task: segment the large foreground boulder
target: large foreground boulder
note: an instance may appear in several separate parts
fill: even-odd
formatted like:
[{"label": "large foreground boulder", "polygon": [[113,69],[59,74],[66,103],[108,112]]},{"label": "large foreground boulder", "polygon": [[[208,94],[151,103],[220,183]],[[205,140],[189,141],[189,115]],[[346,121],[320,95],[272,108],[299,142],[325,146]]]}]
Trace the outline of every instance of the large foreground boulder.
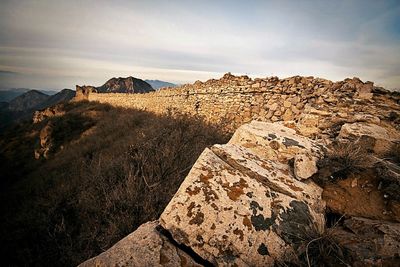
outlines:
[{"label": "large foreground boulder", "polygon": [[[324,217],[325,205],[321,198],[322,189],[311,181],[302,182],[295,178],[287,162],[298,153],[307,150],[318,155],[320,148],[307,139],[297,135],[293,130],[277,124],[252,122],[239,128],[228,145],[216,145],[202,153],[176,194],[164,211],[160,218],[160,224],[169,231],[177,242],[190,247],[200,256],[213,264],[223,266],[271,266],[278,262],[296,262],[295,252],[302,235],[315,228],[323,231],[325,224]],[[270,147],[273,142],[278,146]]]},{"label": "large foreground boulder", "polygon": [[101,254],[84,262],[79,265],[81,267],[130,266],[138,267],[155,266],[202,266],[195,262],[189,255],[178,248],[168,240],[168,238],[161,234],[157,229],[159,225],[157,221],[153,221],[142,225],[135,231],[121,240],[108,250]]},{"label": "large foreground boulder", "polygon": [[357,122],[355,123],[347,123],[342,126],[338,138],[341,141],[348,141],[355,142],[353,141],[363,142],[368,148],[372,150],[379,155],[383,155],[389,151],[393,145],[395,143],[400,141],[400,137],[398,132],[394,129],[388,126],[384,127],[371,123]]}]

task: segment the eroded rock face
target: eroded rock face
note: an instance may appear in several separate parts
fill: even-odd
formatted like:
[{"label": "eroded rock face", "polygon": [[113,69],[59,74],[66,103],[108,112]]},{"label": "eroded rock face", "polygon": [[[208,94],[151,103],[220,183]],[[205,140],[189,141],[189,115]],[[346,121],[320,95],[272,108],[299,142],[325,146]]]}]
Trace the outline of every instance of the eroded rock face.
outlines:
[{"label": "eroded rock face", "polygon": [[39,144],[39,148],[35,149],[34,154],[36,159],[38,159],[41,157],[43,157],[47,159],[49,156],[50,151],[52,148],[52,139],[53,125],[49,121],[45,126],[45,127],[41,129],[39,136],[40,140]]},{"label": "eroded rock face", "polygon": [[323,195],[323,199],[326,201],[327,207],[331,212],[338,214],[345,214],[349,216],[363,217],[373,219],[395,221],[400,222],[400,215],[397,211],[398,207],[395,202],[389,200],[384,198],[384,193],[379,188],[379,183],[380,183],[378,174],[371,171],[366,171],[361,174],[354,174],[346,179],[338,181],[334,183],[327,184],[324,188]]},{"label": "eroded rock face", "polygon": [[324,147],[306,137],[297,134],[295,129],[289,128],[277,123],[269,123],[253,121],[251,123],[243,125],[236,131],[229,143],[230,144],[234,144],[241,145],[249,149],[254,153],[263,158],[274,160],[287,164],[289,160],[294,159],[294,173],[298,179],[307,179],[317,172],[316,163],[323,154]]},{"label": "eroded rock face", "polygon": [[[160,217],[160,224],[170,232],[176,241],[190,247],[203,258],[216,265],[261,266],[272,266],[275,262],[283,259],[290,261],[295,259],[294,252],[296,245],[295,237],[313,227],[324,229],[324,213],[325,205],[321,198],[322,189],[309,180],[305,183],[295,179],[287,163],[288,158],[294,156],[298,150],[307,149],[318,152],[320,148],[308,140],[297,136],[294,131],[281,125],[253,122],[240,128],[227,145],[216,145],[202,153],[178,191]],[[269,144],[274,141],[282,148],[278,148],[285,157],[281,158]]]},{"label": "eroded rock face", "polygon": [[62,106],[58,105],[56,105],[51,107],[50,107],[43,110],[35,111],[34,115],[33,116],[33,123],[38,123],[46,119],[47,118],[58,116],[61,116],[65,114],[65,111],[64,111]]},{"label": "eroded rock face", "polygon": [[97,89],[96,88],[92,86],[88,86],[84,85],[85,86],[80,86],[76,85],[76,94],[74,100],[76,101],[83,100],[87,100],[90,93],[97,93]]},{"label": "eroded rock face", "polygon": [[203,266],[198,264],[186,253],[175,246],[164,236],[157,230],[158,222],[154,221],[142,225],[135,231],[121,240],[105,252],[78,265],[82,267],[123,266],[131,266],[135,267],[152,266]]},{"label": "eroded rock face", "polygon": [[400,139],[399,133],[394,130],[394,128],[392,132],[391,129],[387,127],[385,128],[381,126],[375,124],[369,123],[358,122],[354,123],[347,123],[342,126],[338,138],[339,140],[352,141],[363,138],[368,139],[367,143],[376,154],[383,154],[387,152],[391,147],[395,141]]},{"label": "eroded rock face", "polygon": [[296,178],[300,180],[308,179],[309,178],[314,174],[318,172],[317,164],[318,158],[313,156],[306,153],[302,154],[299,154],[295,155],[294,160],[294,173]]},{"label": "eroded rock face", "polygon": [[357,87],[357,97],[361,99],[370,100],[372,99],[373,95],[372,91],[373,87],[373,83],[371,82],[367,82],[363,84],[362,81]]},{"label": "eroded rock face", "polygon": [[333,238],[350,253],[353,261],[353,266],[398,266],[400,259],[399,255],[400,247],[400,223],[393,223],[377,220],[373,220],[356,217],[348,219],[344,221],[344,227],[339,227],[333,230]]},{"label": "eroded rock face", "polygon": [[[229,143],[224,145],[215,145],[205,150],[198,159],[179,189],[160,217],[160,225],[173,237],[164,241],[165,237],[154,231],[155,226],[143,226],[132,234],[132,239],[118,244],[106,252],[86,262],[96,266],[111,265],[152,266],[180,266],[184,262],[189,266],[197,264],[186,254],[181,255],[180,245],[191,248],[191,253],[205,262],[219,266],[273,266],[281,263],[299,265],[299,254],[304,248],[304,240],[309,240],[311,233],[331,233],[331,237],[347,252],[343,257],[355,266],[373,266],[398,262],[398,253],[400,246],[400,234],[399,221],[398,202],[387,200],[381,191],[376,169],[350,175],[347,179],[325,186],[324,191],[309,178],[318,171],[316,162],[326,152],[326,148],[315,141],[299,135],[296,122],[267,123],[254,121],[240,127],[235,133]],[[365,137],[378,139],[383,136],[395,141],[395,134],[389,129],[367,122],[345,123],[338,139],[350,141],[354,138]],[[327,210],[335,214],[346,214],[346,221],[326,230],[325,214]],[[323,116],[321,112],[311,110],[311,112]],[[143,231],[142,227],[151,227]],[[135,246],[143,247],[142,251]]]}]

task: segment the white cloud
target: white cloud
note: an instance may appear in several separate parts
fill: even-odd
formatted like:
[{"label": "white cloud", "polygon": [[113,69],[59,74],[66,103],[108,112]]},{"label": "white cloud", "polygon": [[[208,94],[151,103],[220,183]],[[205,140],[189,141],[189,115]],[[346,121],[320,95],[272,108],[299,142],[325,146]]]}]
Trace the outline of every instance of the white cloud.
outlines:
[{"label": "white cloud", "polygon": [[141,78],[162,79],[179,83],[215,77],[227,71],[264,76],[273,74],[282,77],[300,74],[326,77],[334,80],[357,76],[365,80],[372,80],[390,88],[400,86],[400,57],[399,28],[389,29],[393,23],[399,22],[400,5],[390,1],[380,2],[374,1],[304,2],[282,1],[217,1],[213,2],[161,1],[81,1],[9,1],[0,4],[0,36],[0,66],[1,70],[17,71],[28,76],[19,80],[29,87],[29,82],[39,87],[72,87],[75,83],[100,84],[112,76],[134,75]]}]

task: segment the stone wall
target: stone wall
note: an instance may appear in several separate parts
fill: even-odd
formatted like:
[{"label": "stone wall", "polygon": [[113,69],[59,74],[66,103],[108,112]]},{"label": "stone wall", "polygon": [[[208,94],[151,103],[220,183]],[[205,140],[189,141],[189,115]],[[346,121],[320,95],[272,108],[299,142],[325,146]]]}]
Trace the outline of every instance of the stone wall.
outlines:
[{"label": "stone wall", "polygon": [[325,79],[310,77],[302,77],[298,76],[282,79],[275,77],[251,79],[247,76],[235,76],[227,73],[220,80],[212,79],[205,82],[198,81],[193,84],[183,85],[177,88],[165,88],[158,91],[144,94],[96,93],[92,87],[77,87],[77,96],[81,99],[86,99],[121,107],[142,109],[159,114],[169,111],[178,111],[204,117],[208,122],[225,124],[231,129],[235,129],[244,123],[254,120],[275,122],[280,120],[287,121],[294,120],[307,126],[312,133],[316,131],[313,127],[323,127],[319,120],[321,116],[335,117],[332,121],[355,117],[351,115],[366,113],[370,116],[375,116],[382,119],[389,114],[393,109],[399,111],[399,97],[393,93],[374,87],[372,82],[363,82],[357,78],[334,82]]},{"label": "stone wall", "polygon": [[[181,266],[184,261],[189,266],[205,265],[226,266],[272,266],[284,262],[290,265],[299,265],[298,255],[304,254],[304,247],[318,239],[310,239],[325,232],[326,205],[331,209],[336,205],[324,200],[324,191],[310,178],[325,171],[316,164],[325,156],[329,142],[358,142],[376,156],[384,156],[394,144],[399,143],[400,134],[400,94],[375,87],[371,82],[363,82],[357,78],[336,82],[310,77],[293,77],[281,80],[276,77],[252,80],[246,76],[237,77],[228,73],[218,80],[211,80],[145,94],[102,94],[94,92],[92,87],[77,87],[79,99],[86,99],[121,107],[142,109],[160,114],[174,110],[200,116],[212,123],[223,123],[231,129],[243,124],[226,145],[216,145],[205,149],[172,199],[161,215],[158,221],[146,224],[105,252],[81,264],[80,266],[108,266],[112,265],[153,266]],[[347,214],[343,226],[329,228],[333,240],[344,248],[354,266],[363,266],[398,259],[399,224],[386,221],[371,220],[372,213],[362,207],[363,213],[346,210],[337,214]],[[348,194],[337,206],[346,207],[349,202],[361,203],[360,199],[371,199],[372,190],[377,190],[382,208],[377,208],[379,216],[389,216],[388,208],[393,215],[388,219],[398,221],[397,205],[380,192],[380,183],[362,183],[351,174],[349,186],[336,190]],[[276,123],[257,122],[244,123],[251,120],[272,121]],[[359,190],[357,194],[351,195],[350,187]],[[332,254],[329,260],[337,260],[336,254]],[[369,173],[360,173],[360,178]],[[377,247],[376,240],[383,245]]]}]

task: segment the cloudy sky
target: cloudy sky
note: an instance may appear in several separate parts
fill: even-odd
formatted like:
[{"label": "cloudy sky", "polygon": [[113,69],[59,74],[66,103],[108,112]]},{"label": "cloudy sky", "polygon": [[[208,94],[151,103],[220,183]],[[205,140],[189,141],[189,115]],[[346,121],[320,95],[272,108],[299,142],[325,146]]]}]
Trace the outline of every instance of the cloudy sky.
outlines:
[{"label": "cloudy sky", "polygon": [[100,85],[113,76],[133,76],[145,79],[158,79],[178,83],[183,83],[220,77],[225,72],[261,77],[275,75],[282,78],[295,75],[310,75],[336,80],[356,76],[388,88],[400,88],[400,1],[334,0],[308,1],[304,0],[282,1],[207,1],[203,0],[193,1],[117,1],[87,0],[72,1],[43,0],[19,1],[0,0],[0,88],[19,87],[50,89],[73,88],[77,84]]}]

